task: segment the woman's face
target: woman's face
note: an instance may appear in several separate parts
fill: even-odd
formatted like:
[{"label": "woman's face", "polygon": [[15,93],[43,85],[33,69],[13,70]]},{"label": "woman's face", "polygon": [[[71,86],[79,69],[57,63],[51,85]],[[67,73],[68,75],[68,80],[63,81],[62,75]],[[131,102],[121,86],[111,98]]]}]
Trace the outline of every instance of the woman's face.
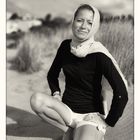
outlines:
[{"label": "woman's face", "polygon": [[79,11],[73,22],[72,29],[74,35],[78,40],[82,41],[88,39],[88,35],[91,30],[93,22],[93,12],[91,10],[85,9],[83,9]]}]

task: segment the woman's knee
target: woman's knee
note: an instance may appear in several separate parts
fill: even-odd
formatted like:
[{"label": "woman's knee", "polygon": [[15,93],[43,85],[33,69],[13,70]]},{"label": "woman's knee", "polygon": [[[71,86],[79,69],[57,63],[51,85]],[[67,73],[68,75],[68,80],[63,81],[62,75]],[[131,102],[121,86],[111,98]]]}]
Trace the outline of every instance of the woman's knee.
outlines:
[{"label": "woman's knee", "polygon": [[30,99],[31,108],[35,111],[38,112],[42,112],[43,106],[46,106],[47,108],[47,104],[49,104],[48,100],[49,96],[48,98],[49,95],[46,95],[42,93],[36,93],[32,95]]}]

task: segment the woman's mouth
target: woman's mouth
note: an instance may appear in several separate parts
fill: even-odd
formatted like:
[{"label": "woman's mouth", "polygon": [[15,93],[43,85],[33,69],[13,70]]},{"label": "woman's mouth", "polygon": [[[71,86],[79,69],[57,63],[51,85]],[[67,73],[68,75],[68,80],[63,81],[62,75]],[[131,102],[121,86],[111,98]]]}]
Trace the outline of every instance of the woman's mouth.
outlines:
[{"label": "woman's mouth", "polygon": [[78,30],[78,32],[83,34],[87,34],[88,32],[84,30]]}]

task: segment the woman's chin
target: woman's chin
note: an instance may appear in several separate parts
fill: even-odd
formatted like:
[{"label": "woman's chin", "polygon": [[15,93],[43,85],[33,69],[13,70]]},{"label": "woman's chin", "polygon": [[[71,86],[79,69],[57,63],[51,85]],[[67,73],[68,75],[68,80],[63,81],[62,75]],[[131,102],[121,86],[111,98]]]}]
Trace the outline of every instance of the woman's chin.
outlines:
[{"label": "woman's chin", "polygon": [[76,39],[81,42],[82,42],[88,39],[87,36],[77,36]]}]

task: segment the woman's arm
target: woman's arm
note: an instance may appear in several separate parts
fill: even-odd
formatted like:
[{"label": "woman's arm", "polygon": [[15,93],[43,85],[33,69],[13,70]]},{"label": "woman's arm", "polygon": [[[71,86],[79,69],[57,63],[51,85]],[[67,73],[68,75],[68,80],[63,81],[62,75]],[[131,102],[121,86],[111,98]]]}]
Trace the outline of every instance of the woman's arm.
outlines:
[{"label": "woman's arm", "polygon": [[100,54],[100,60],[99,58],[100,64],[100,68],[102,72],[102,73],[106,78],[111,86],[113,90],[113,97],[111,107],[107,116],[105,120],[105,121],[108,125],[113,127],[116,123],[120,117],[121,117],[125,107],[128,100],[128,95],[126,87],[124,82],[122,78],[116,68],[111,59],[104,54]]},{"label": "woman's arm", "polygon": [[60,92],[58,93],[62,92],[60,90],[59,83],[58,79],[60,71],[61,71],[62,65],[62,50],[63,52],[62,48],[63,42],[62,42],[53,61],[53,62],[48,72],[47,77],[48,82],[51,92],[52,97],[54,93],[55,95],[56,91],[57,93]]}]

